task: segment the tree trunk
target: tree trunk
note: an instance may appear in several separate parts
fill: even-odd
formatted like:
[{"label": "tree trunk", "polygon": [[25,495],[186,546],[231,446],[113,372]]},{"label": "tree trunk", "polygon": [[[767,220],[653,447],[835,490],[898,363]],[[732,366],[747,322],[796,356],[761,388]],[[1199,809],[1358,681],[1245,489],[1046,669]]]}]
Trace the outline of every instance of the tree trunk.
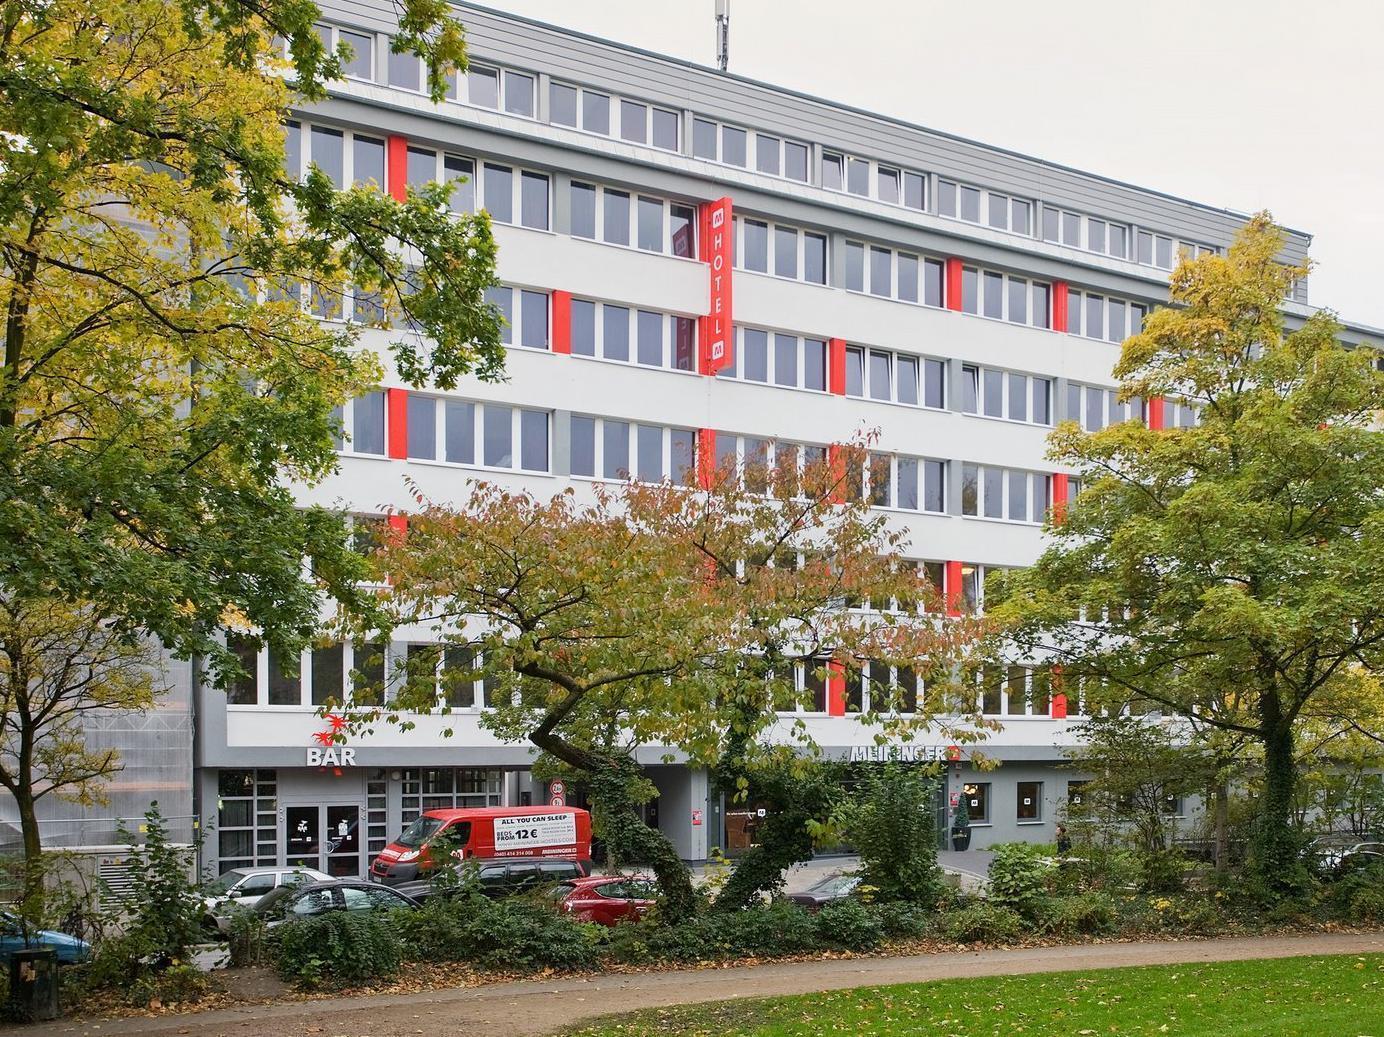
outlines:
[{"label": "tree trunk", "polygon": [[44,894],[44,873],[40,830],[36,813],[36,804],[29,784],[21,782],[18,786],[14,799],[19,817],[24,851],[24,867],[22,915],[26,920],[38,920],[42,914]]},{"label": "tree trunk", "polygon": [[1281,718],[1277,696],[1265,694],[1262,710],[1265,723],[1261,736],[1264,752],[1264,782],[1255,825],[1250,860],[1250,875],[1257,881],[1261,893],[1273,898],[1296,896],[1304,891],[1309,876],[1300,856],[1300,841],[1292,827],[1292,811],[1296,777],[1294,754],[1294,736],[1291,723]]}]

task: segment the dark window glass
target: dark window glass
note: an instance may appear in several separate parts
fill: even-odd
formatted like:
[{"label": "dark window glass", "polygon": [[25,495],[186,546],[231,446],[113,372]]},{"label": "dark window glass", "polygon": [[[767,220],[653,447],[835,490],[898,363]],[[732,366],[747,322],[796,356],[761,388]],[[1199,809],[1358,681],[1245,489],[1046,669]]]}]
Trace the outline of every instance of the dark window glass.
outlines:
[{"label": "dark window glass", "polygon": [[862,159],[851,157],[847,159],[847,190],[852,193],[863,196],[869,196],[869,163]]},{"label": "dark window glass", "polygon": [[444,175],[448,183],[452,185],[452,192],[449,198],[449,207],[452,212],[469,213],[475,210],[474,166],[471,160],[449,155],[444,157]]},{"label": "dark window glass", "polygon": [[663,430],[658,427],[639,425],[637,429],[636,476],[642,482],[659,482],[664,478],[663,463]]},{"label": "dark window glass", "polygon": [[788,178],[802,182],[806,182],[808,178],[808,149],[805,145],[786,140],[784,144],[784,175]]},{"label": "dark window glass", "polygon": [[870,292],[875,295],[887,297],[892,295],[892,253],[888,250],[875,247],[870,248]]},{"label": "dark window glass", "polygon": [[1028,282],[1022,279],[1010,278],[1008,282],[1008,304],[1007,319],[1011,322],[1023,324],[1027,323]]},{"label": "dark window glass", "polygon": [[553,82],[550,85],[549,117],[552,123],[571,127],[577,127],[577,88]]},{"label": "dark window glass", "polygon": [[610,98],[606,95],[587,90],[582,92],[582,128],[588,131],[605,135],[610,134]]},{"label": "dark window glass", "polygon": [[826,373],[828,348],[825,340],[805,339],[803,363],[804,371],[804,387],[812,390],[825,391],[827,387]]},{"label": "dark window glass", "polygon": [[889,507],[892,501],[892,459],[887,455],[872,453],[869,458],[869,476],[870,502],[877,507]]},{"label": "dark window glass", "polygon": [[352,698],[355,703],[366,705],[383,704],[386,657],[386,647],[383,640],[354,644],[352,675]]},{"label": "dark window glass", "polygon": [[842,155],[831,153],[824,153],[822,160],[822,187],[834,190],[842,190],[844,183],[844,159]]},{"label": "dark window glass", "polygon": [[757,329],[747,328],[742,331],[743,363],[743,376],[747,381],[768,382],[768,333]]},{"label": "dark window glass", "polygon": [[485,290],[484,297],[485,301],[496,308],[504,320],[501,337],[503,343],[508,344],[512,343],[512,336],[514,316],[513,303],[513,290],[505,286],[491,286]]},{"label": "dark window glass", "polygon": [[509,167],[494,165],[487,163],[484,167],[484,207],[495,221],[510,224],[513,220],[513,173]]},{"label": "dark window glass", "polygon": [[796,279],[798,271],[798,233],[794,229],[776,226],[774,230],[774,273],[778,276]]},{"label": "dark window glass", "polygon": [[713,160],[717,159],[717,125],[712,122],[698,118],[694,118],[693,129],[693,156],[700,158]]},{"label": "dark window glass", "polygon": [[1081,220],[1080,215],[1062,212],[1062,243],[1076,247],[1081,247]]},{"label": "dark window glass", "polygon": [[877,184],[878,189],[877,196],[879,200],[893,204],[898,204],[900,197],[900,174],[898,170],[885,167],[878,167]]},{"label": "dark window glass", "polygon": [[547,230],[549,226],[549,180],[546,175],[524,172],[521,177],[521,222],[524,227]]},{"label": "dark window glass", "polygon": [[1160,236],[1156,238],[1156,265],[1166,269],[1172,267],[1172,242],[1170,238]]},{"label": "dark window glass", "polygon": [[515,72],[505,71],[505,112],[531,118],[534,114],[534,77]]},{"label": "dark window glass", "polygon": [[1059,230],[1060,211],[1044,205],[1042,212],[1042,236],[1044,241],[1055,242],[1060,241]]},{"label": "dark window glass", "polygon": [[985,415],[995,417],[1003,417],[1002,399],[1003,393],[1003,375],[1001,371],[986,369],[983,374],[983,402]]},{"label": "dark window glass", "polygon": [[932,512],[943,512],[945,505],[945,492],[944,488],[945,474],[945,462],[929,460],[923,462],[924,474],[924,493],[923,504],[924,510]]},{"label": "dark window glass", "polygon": [[963,220],[979,223],[980,219],[980,191],[972,187],[960,186],[960,215]]},{"label": "dark window glass", "polygon": [[756,134],[756,167],[757,171],[775,175],[780,173],[781,139],[763,134]]},{"label": "dark window glass", "polygon": [[520,410],[520,434],[521,438],[520,467],[526,471],[545,472],[549,471],[548,452],[548,416],[546,412],[531,410]]},{"label": "dark window glass", "polygon": [[1033,306],[1032,323],[1035,327],[1050,328],[1050,285],[1035,282],[1032,287],[1032,302]]},{"label": "dark window glass", "polygon": [[646,143],[647,137],[648,109],[645,105],[622,99],[620,103],[620,135],[622,139],[641,144]]},{"label": "dark window glass", "polygon": [[1003,317],[1004,293],[1004,276],[995,272],[986,271],[983,276],[984,292],[984,316],[997,319]]},{"label": "dark window glass", "polygon": [[[325,174],[335,187],[339,189],[344,188],[344,135],[339,131],[313,125],[311,133],[311,162]],[[383,164],[381,159],[380,177],[383,178]]]},{"label": "dark window glass", "polygon": [[1004,473],[1002,469],[987,467],[984,471],[984,513],[986,517],[995,518],[1002,517],[1003,489],[1003,481]]},{"label": "dark window glass", "polygon": [[961,506],[962,514],[968,516],[978,516],[979,474],[979,468],[973,464],[963,464],[962,469],[961,492]]},{"label": "dark window glass", "polygon": [[976,414],[978,410],[979,386],[979,368],[969,365],[962,365],[962,382],[961,389],[962,393],[961,406],[962,412]]},{"label": "dark window glass", "polygon": [[676,316],[672,318],[673,322],[674,368],[680,371],[693,371],[695,365],[696,343],[696,322],[693,318]]},{"label": "dark window glass", "polygon": [[941,179],[938,183],[938,210],[940,215],[955,217],[957,213],[957,184]]},{"label": "dark window glass", "polygon": [[475,456],[475,405],[467,402],[447,401],[445,409],[445,459],[450,463],[473,464]]},{"label": "dark window glass", "polygon": [[573,355],[595,356],[595,319],[596,305],[590,301],[573,299],[571,303],[571,347]]},{"label": "dark window glass", "polygon": [[629,423],[606,420],[603,423],[603,476],[608,479],[626,479],[629,475]]},{"label": "dark window glass", "polygon": [[420,188],[436,179],[436,152],[426,149],[408,147],[407,152],[406,180],[409,187]]},{"label": "dark window glass", "polygon": [[596,238],[596,187],[573,180],[570,187],[571,221],[571,235],[591,239]]},{"label": "dark window glass", "polygon": [[869,394],[872,399],[881,400],[890,400],[892,396],[891,376],[892,354],[872,349],[869,354]]},{"label": "dark window glass", "polygon": [[860,397],[864,396],[864,350],[857,347],[846,347],[846,395]]},{"label": "dark window glass", "polygon": [[677,112],[656,108],[652,112],[652,144],[657,148],[673,151],[680,151],[679,131],[679,116]]},{"label": "dark window glass", "polygon": [[625,361],[629,360],[629,337],[630,311],[626,308],[606,304],[603,308],[603,346],[602,355],[607,359]]},{"label": "dark window glass", "polygon": [[1103,317],[1104,311],[1104,300],[1101,296],[1087,295],[1085,299],[1086,319],[1085,333],[1088,337],[1099,338],[1103,337],[1104,325]]},{"label": "dark window glass", "polygon": [[923,364],[924,383],[923,396],[923,405],[930,407],[941,408],[945,406],[945,377],[946,367],[943,361],[931,359],[924,359]]},{"label": "dark window glass", "polygon": [[864,291],[864,277],[865,249],[862,243],[847,241],[846,246],[846,289],[856,291]]},{"label": "dark window glass", "polygon": [[372,392],[356,398],[353,404],[352,448],[354,452],[381,455],[385,454],[385,394],[381,392]]},{"label": "dark window glass", "polygon": [[521,345],[528,348],[547,349],[549,344],[548,325],[548,294],[525,290],[521,293]]},{"label": "dark window glass", "polygon": [[314,648],[312,652],[311,695],[313,705],[324,705],[330,702],[340,703],[344,696],[344,652],[341,643],[328,646]]},{"label": "dark window glass", "polygon": [[1032,383],[1032,419],[1035,423],[1044,424],[1051,424],[1051,380],[1044,378],[1033,378]]},{"label": "dark window glass", "polygon": [[1086,387],[1086,403],[1085,424],[1088,431],[1097,431],[1105,426],[1105,416],[1104,409],[1105,399],[1103,391],[1097,388]]},{"label": "dark window glass", "polygon": [[988,198],[988,222],[991,227],[1002,229],[1008,229],[1008,198],[1002,195],[990,194]]},{"label": "dark window glass", "polygon": [[897,361],[897,384],[895,397],[898,402],[917,405],[918,401],[918,359],[914,357],[898,356]]},{"label": "dark window glass", "polygon": [[899,458],[897,462],[897,507],[906,510],[918,510],[918,463],[915,459]]},{"label": "dark window glass", "polygon": [[302,134],[301,123],[290,121],[283,126],[285,139],[284,173],[291,180],[296,181],[301,177],[302,163]]},{"label": "dark window glass", "polygon": [[409,458],[436,459],[436,399],[412,393],[408,395],[407,414],[408,454]]},{"label": "dark window glass", "polygon": [[630,242],[630,197],[628,193],[605,189],[603,193],[604,209],[604,241],[627,246]]},{"label": "dark window glass", "polygon": [[662,252],[664,247],[663,216],[664,208],[662,200],[640,196],[637,203],[637,247],[645,251]]},{"label": "dark window glass", "polygon": [[1027,421],[1027,377],[1021,374],[1011,373],[1008,376],[1008,417],[1012,420]]},{"label": "dark window glass", "polygon": [[[227,647],[234,654],[243,673],[235,677],[226,688],[226,700],[228,704],[241,705],[254,705],[257,701],[257,649],[252,641],[241,635],[227,633],[226,638]],[[223,790],[223,794],[246,794],[238,791],[227,793]],[[246,784],[251,785],[247,771]],[[239,773],[222,771],[223,778],[228,773]]]},{"label": "dark window glass", "polygon": [[722,126],[722,145],[721,162],[742,167],[746,165],[747,151],[747,136],[744,130],[728,126]]},{"label": "dark window glass", "polygon": [[925,259],[923,265],[923,302],[927,305],[937,307],[942,306],[942,295],[943,263],[939,260]]},{"label": "dark window glass", "polygon": [[804,231],[804,280],[812,283],[826,285],[826,259],[827,245],[825,236]]},{"label": "dark window glass", "polygon": [[647,366],[663,366],[663,339],[664,321],[663,314],[640,310],[637,314],[637,334],[636,353],[638,363]]},{"label": "dark window glass", "polygon": [[1122,342],[1126,336],[1126,313],[1125,304],[1115,300],[1111,300],[1108,309],[1108,322],[1107,337],[1113,342]]},{"label": "dark window glass", "polygon": [[571,421],[570,441],[571,445],[570,467],[573,475],[591,477],[595,476],[595,418],[573,415]]},{"label": "dark window glass", "polygon": [[905,206],[920,210],[926,210],[926,178],[919,174],[910,172],[904,172],[904,190],[903,201]]},{"label": "dark window glass", "polygon": [[774,337],[774,382],[779,385],[793,387],[798,385],[797,365],[798,353],[798,340],[796,336],[777,333]]},{"label": "dark window glass", "polygon": [[760,220],[741,220],[742,246],[742,266],[748,270],[768,273],[768,225]]},{"label": "dark window glass", "polygon": [[977,271],[971,268],[962,268],[962,308],[964,312],[975,314],[979,312],[979,276]]},{"label": "dark window glass", "polygon": [[513,435],[512,408],[487,404],[483,408],[483,463],[490,467],[513,468]]},{"label": "dark window glass", "polygon": [[1027,235],[1031,234],[1030,225],[1030,202],[1014,199],[1011,203],[1011,218],[1010,229],[1016,233]]},{"label": "dark window glass", "polygon": [[339,41],[348,45],[352,54],[343,64],[343,72],[348,76],[368,80],[373,79],[373,63],[374,37],[353,32],[343,29],[338,29]]},{"label": "dark window glass", "polygon": [[1010,471],[1008,479],[1008,516],[1010,520],[1027,521],[1028,517],[1028,496],[1029,480],[1028,473],[1016,471]]},{"label": "dark window glass", "polygon": [[695,227],[695,211],[691,207],[677,204],[670,204],[670,238],[672,255],[683,258],[696,258]]},{"label": "dark window glass", "polygon": [[905,253],[899,253],[897,257],[897,275],[898,279],[897,296],[900,300],[910,302],[919,302],[919,264],[918,257]]},{"label": "dark window glass", "polygon": [[499,79],[497,70],[475,66],[471,66],[467,71],[468,100],[471,104],[494,109],[498,108],[499,100]]},{"label": "dark window glass", "polygon": [[1128,250],[1128,228],[1120,225],[1111,224],[1108,229],[1108,253],[1119,258],[1126,258]]},{"label": "dark window glass", "polygon": [[1017,787],[1018,800],[1016,816],[1018,821],[1036,821],[1042,819],[1042,782],[1018,782]]},{"label": "dark window glass", "polygon": [[268,705],[296,706],[301,704],[300,659],[296,657],[286,658],[272,648],[268,652]]},{"label": "dark window glass", "polygon": [[696,480],[694,446],[694,434],[691,430],[671,429],[670,434],[671,468],[670,475],[673,482],[680,485],[693,485]]}]

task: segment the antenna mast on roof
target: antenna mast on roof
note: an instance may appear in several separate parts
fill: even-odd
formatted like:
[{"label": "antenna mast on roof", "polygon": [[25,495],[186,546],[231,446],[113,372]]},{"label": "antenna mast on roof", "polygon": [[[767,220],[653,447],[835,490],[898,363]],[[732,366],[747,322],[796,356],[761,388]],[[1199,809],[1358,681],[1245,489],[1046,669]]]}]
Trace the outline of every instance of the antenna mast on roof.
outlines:
[{"label": "antenna mast on roof", "polygon": [[717,61],[720,71],[726,71],[728,64],[729,14],[730,0],[715,0],[716,41]]}]

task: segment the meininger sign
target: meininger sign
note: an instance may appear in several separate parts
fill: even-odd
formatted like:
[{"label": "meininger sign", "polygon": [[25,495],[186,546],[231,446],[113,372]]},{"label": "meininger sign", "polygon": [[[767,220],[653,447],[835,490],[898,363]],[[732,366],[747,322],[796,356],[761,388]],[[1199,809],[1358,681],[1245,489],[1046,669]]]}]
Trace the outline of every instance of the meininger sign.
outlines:
[{"label": "meininger sign", "polygon": [[849,750],[849,762],[867,762],[876,763],[899,762],[949,762],[959,759],[959,750],[954,746],[924,745],[909,743],[891,743],[883,745],[852,745]]},{"label": "meininger sign", "polygon": [[495,851],[527,850],[553,846],[574,845],[577,839],[575,814],[571,812],[521,815],[494,818]]},{"label": "meininger sign", "polygon": [[709,265],[710,287],[709,313],[700,321],[702,374],[712,375],[734,363],[732,328],[732,267],[733,263],[732,202],[728,196],[701,206],[701,258]]}]

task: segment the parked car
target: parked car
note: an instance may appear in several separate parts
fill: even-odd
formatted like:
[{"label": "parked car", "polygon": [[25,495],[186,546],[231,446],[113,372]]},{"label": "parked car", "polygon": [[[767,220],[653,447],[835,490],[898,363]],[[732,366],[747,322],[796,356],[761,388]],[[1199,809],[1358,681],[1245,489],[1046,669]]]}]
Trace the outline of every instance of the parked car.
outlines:
[{"label": "parked car", "polygon": [[[589,871],[584,861],[538,857],[525,858],[508,858],[478,862],[477,873],[481,892],[492,898],[499,898],[527,892],[547,885],[586,878]],[[391,887],[421,902],[436,894],[437,888],[432,880],[420,880]]]},{"label": "parked car", "polygon": [[368,878],[389,885],[427,879],[430,872],[447,864],[445,860],[433,860],[432,846],[447,844],[458,858],[498,859],[540,857],[591,860],[591,819],[588,811],[576,807],[542,807],[459,808],[430,810],[417,817],[400,836],[386,846],[370,864]]},{"label": "parked car", "polygon": [[228,930],[231,911],[235,907],[251,908],[264,896],[279,886],[311,881],[330,880],[331,876],[317,870],[303,867],[233,868],[203,886],[203,900],[206,910],[202,926],[209,931],[224,933]]},{"label": "parked car", "polygon": [[801,892],[790,894],[789,899],[813,913],[819,912],[824,905],[852,895],[861,883],[859,876],[847,874],[836,874],[823,879]]},{"label": "parked car", "polygon": [[1322,851],[1319,858],[1324,870],[1340,875],[1384,860],[1384,842],[1366,841]]},{"label": "parked car", "polygon": [[91,956],[91,946],[85,941],[73,935],[51,930],[31,930],[26,934],[20,917],[8,911],[0,911],[0,963],[8,963],[15,953],[26,949],[51,948],[57,952],[57,960],[65,965],[86,962]]},{"label": "parked car", "polygon": [[570,914],[577,920],[611,926],[627,921],[640,919],[653,907],[659,894],[656,882],[652,877],[640,875],[626,876],[594,876],[574,879],[561,883],[554,891],[554,899],[564,913]]},{"label": "parked car", "polygon": [[335,911],[376,911],[417,908],[420,904],[415,899],[394,889],[359,879],[329,879],[280,885],[261,897],[251,909],[272,927],[286,921],[316,916]]}]

